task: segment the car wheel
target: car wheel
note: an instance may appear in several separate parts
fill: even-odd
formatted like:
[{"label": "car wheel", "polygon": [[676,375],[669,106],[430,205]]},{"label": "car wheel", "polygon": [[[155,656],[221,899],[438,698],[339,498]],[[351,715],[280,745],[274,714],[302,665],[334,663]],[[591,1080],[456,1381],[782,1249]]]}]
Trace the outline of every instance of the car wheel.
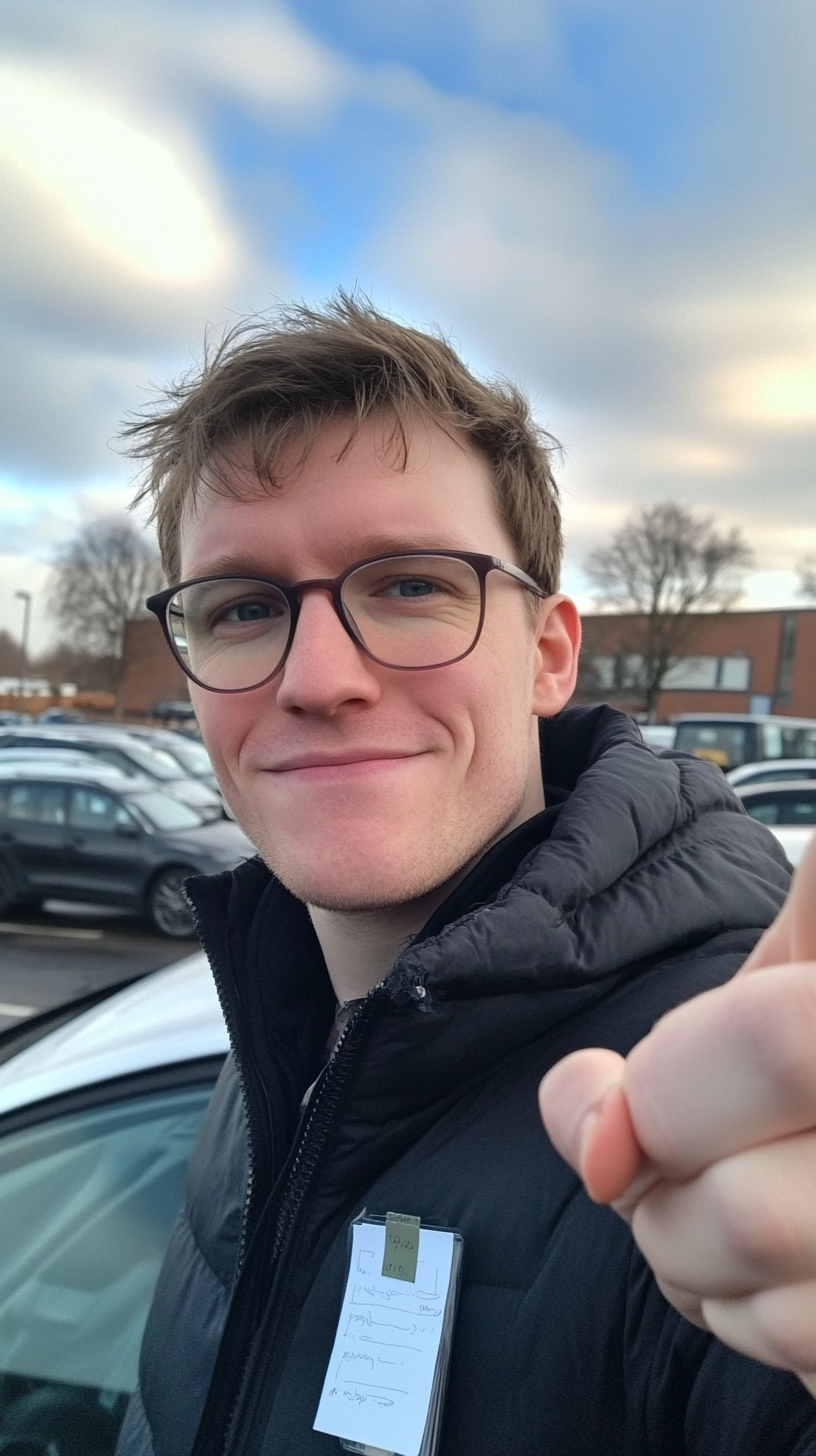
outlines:
[{"label": "car wheel", "polygon": [[148,916],[154,928],[161,934],[175,938],[191,938],[195,933],[195,924],[192,913],[181,893],[181,885],[194,871],[191,867],[173,866],[159,872],[152,882],[148,892],[147,903]]}]

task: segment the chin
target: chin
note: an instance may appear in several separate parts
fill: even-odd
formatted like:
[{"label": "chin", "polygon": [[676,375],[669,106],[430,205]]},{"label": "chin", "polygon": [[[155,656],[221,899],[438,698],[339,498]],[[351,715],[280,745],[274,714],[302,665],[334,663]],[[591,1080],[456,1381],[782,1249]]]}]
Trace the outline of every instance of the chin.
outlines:
[{"label": "chin", "polygon": [[397,865],[384,859],[382,854],[352,858],[347,851],[331,856],[331,862],[320,864],[315,856],[303,857],[281,852],[280,845],[258,845],[261,856],[269,869],[294,896],[305,904],[327,911],[360,912],[391,908],[418,900],[456,873],[459,865],[417,863],[413,856]]}]

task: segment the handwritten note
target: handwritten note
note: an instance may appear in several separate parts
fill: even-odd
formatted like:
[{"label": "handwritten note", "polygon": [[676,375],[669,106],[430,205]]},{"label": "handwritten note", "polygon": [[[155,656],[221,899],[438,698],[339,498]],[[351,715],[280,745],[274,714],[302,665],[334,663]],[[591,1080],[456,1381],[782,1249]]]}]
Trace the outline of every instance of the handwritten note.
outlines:
[{"label": "handwritten note", "polygon": [[451,1274],[453,1234],[424,1228],[420,1229],[416,1282],[410,1283],[382,1275],[386,1227],[380,1224],[354,1223],[351,1262],[335,1340],[313,1429],[405,1456],[419,1456],[429,1408]]}]

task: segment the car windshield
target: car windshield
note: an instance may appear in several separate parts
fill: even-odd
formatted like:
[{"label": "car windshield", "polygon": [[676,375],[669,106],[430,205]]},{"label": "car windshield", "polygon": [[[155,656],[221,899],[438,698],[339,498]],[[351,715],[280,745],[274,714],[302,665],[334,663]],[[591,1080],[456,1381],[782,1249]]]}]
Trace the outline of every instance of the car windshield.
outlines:
[{"label": "car windshield", "polygon": [[127,801],[147,823],[153,829],[163,832],[171,832],[199,827],[210,820],[211,815],[201,812],[187,804],[158,792],[147,792],[127,796]]},{"label": "car windshield", "polygon": [[206,750],[200,745],[192,741],[188,743],[179,739],[178,745],[174,742],[163,745],[160,751],[165,752],[178,761],[187,772],[194,776],[199,777],[212,775],[212,766]]},{"label": "car windshield", "polygon": [[738,724],[683,722],[678,725],[674,746],[679,750],[714,763],[723,769],[740,765],[749,759],[747,725]]},{"label": "car windshield", "polygon": [[183,1201],[184,1170],[211,1092],[211,1082],[155,1093],[54,1118],[0,1138],[0,1225],[3,1229],[3,1258],[0,1273],[0,1448],[12,1452],[82,1452],[84,1456],[112,1456],[128,1398],[136,1385],[139,1346],[151,1297],[172,1225]]},{"label": "car windshield", "polygon": [[147,742],[134,739],[129,741],[123,750],[131,760],[152,777],[167,781],[181,778],[179,761],[172,755],[161,748]]}]

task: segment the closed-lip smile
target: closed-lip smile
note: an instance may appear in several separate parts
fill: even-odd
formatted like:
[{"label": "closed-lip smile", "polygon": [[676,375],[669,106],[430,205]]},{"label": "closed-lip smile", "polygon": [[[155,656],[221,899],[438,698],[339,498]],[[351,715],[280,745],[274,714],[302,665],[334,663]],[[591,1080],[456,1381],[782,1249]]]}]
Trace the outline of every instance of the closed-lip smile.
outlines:
[{"label": "closed-lip smile", "polygon": [[400,760],[419,756],[421,750],[397,751],[385,748],[373,747],[357,749],[347,749],[331,752],[314,751],[297,754],[269,765],[267,771],[275,773],[291,772],[300,770],[340,768],[360,764],[390,760]]}]

